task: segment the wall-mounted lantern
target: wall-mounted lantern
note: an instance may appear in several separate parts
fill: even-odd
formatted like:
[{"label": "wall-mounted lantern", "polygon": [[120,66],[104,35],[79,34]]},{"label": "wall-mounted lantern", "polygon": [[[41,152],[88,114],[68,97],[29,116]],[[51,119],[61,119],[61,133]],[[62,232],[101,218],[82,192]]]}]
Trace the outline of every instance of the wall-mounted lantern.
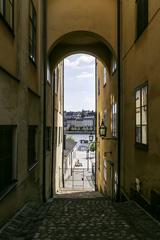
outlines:
[{"label": "wall-mounted lantern", "polygon": [[109,140],[114,140],[117,138],[113,137],[109,137],[105,136],[107,135],[107,128],[104,123],[104,122],[103,118],[100,126],[99,129],[99,134],[102,139]]},{"label": "wall-mounted lantern", "polygon": [[107,128],[104,123],[103,118],[101,124],[99,128],[99,133],[100,137],[104,138],[105,137],[106,137],[107,132]]}]

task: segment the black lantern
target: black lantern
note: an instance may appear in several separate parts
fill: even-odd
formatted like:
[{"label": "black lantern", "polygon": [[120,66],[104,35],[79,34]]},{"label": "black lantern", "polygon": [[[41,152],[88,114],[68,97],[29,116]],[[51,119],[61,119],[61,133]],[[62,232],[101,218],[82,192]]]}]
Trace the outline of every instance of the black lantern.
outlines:
[{"label": "black lantern", "polygon": [[93,140],[93,135],[89,135],[89,141],[92,142]]},{"label": "black lantern", "polygon": [[101,138],[106,137],[107,132],[107,128],[104,123],[103,118],[99,129],[99,133],[100,137],[103,137]]}]

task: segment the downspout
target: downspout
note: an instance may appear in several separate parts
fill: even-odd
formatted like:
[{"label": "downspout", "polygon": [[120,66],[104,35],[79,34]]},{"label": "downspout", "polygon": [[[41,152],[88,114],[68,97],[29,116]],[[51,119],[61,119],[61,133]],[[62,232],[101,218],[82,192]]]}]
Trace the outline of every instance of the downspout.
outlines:
[{"label": "downspout", "polygon": [[55,179],[53,183],[54,172],[54,168],[55,166],[54,162],[56,158],[55,155],[55,136],[54,138],[55,134],[55,79],[54,70],[52,73],[53,78],[52,76],[52,111],[53,109],[52,116],[52,149],[51,147],[52,151],[51,166],[51,198],[53,198],[54,193],[53,189],[55,186]]},{"label": "downspout", "polygon": [[121,177],[121,157],[121,0],[117,0],[117,61],[118,81],[118,162],[117,166],[118,174],[118,181],[117,192],[116,201],[120,201],[120,189],[121,181],[120,183]]},{"label": "downspout", "polygon": [[46,89],[47,71],[47,66],[46,62],[47,58],[47,51],[46,47],[47,41],[46,36],[47,38],[46,25],[46,1],[43,1],[43,5],[42,3],[43,9],[43,34],[42,32],[43,40],[43,59],[44,63],[43,65],[44,69],[43,70],[44,74],[43,79],[43,187],[42,196],[43,202],[46,202],[46,140],[45,142],[46,138]]},{"label": "downspout", "polygon": [[63,116],[62,114],[63,118],[63,142],[62,157],[62,170],[61,168],[62,174],[62,180],[61,178],[62,182],[62,186],[64,187],[64,150],[66,147],[66,135],[64,135],[64,93],[65,95],[64,90],[64,85],[65,75],[64,77],[65,72],[64,71],[65,71],[64,64],[64,58],[63,60],[63,80],[62,78],[63,84],[62,82],[63,89],[63,93],[62,91],[63,97],[62,96],[63,100],[62,102],[63,104],[62,108],[63,110]]},{"label": "downspout", "polygon": [[95,58],[95,124],[94,122],[95,126],[95,147],[96,145],[95,154],[95,191],[99,190],[97,188],[97,154],[98,156],[97,151],[97,143],[98,145],[97,140],[97,113],[98,115],[97,110],[98,103],[97,88],[97,58]]}]

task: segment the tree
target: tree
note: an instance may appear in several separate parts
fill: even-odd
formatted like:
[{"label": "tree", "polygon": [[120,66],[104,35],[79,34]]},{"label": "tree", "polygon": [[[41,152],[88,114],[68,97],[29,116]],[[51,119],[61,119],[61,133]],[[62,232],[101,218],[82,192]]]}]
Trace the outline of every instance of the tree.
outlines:
[{"label": "tree", "polygon": [[95,143],[92,143],[90,146],[90,151],[93,152],[96,150],[96,146]]}]

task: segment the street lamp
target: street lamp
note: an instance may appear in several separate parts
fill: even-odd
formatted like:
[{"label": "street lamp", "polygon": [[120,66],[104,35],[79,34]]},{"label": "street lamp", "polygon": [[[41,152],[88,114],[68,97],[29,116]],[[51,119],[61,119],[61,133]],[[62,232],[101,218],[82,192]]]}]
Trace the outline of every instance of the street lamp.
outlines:
[{"label": "street lamp", "polygon": [[93,140],[93,135],[89,135],[89,141],[92,142]]}]

